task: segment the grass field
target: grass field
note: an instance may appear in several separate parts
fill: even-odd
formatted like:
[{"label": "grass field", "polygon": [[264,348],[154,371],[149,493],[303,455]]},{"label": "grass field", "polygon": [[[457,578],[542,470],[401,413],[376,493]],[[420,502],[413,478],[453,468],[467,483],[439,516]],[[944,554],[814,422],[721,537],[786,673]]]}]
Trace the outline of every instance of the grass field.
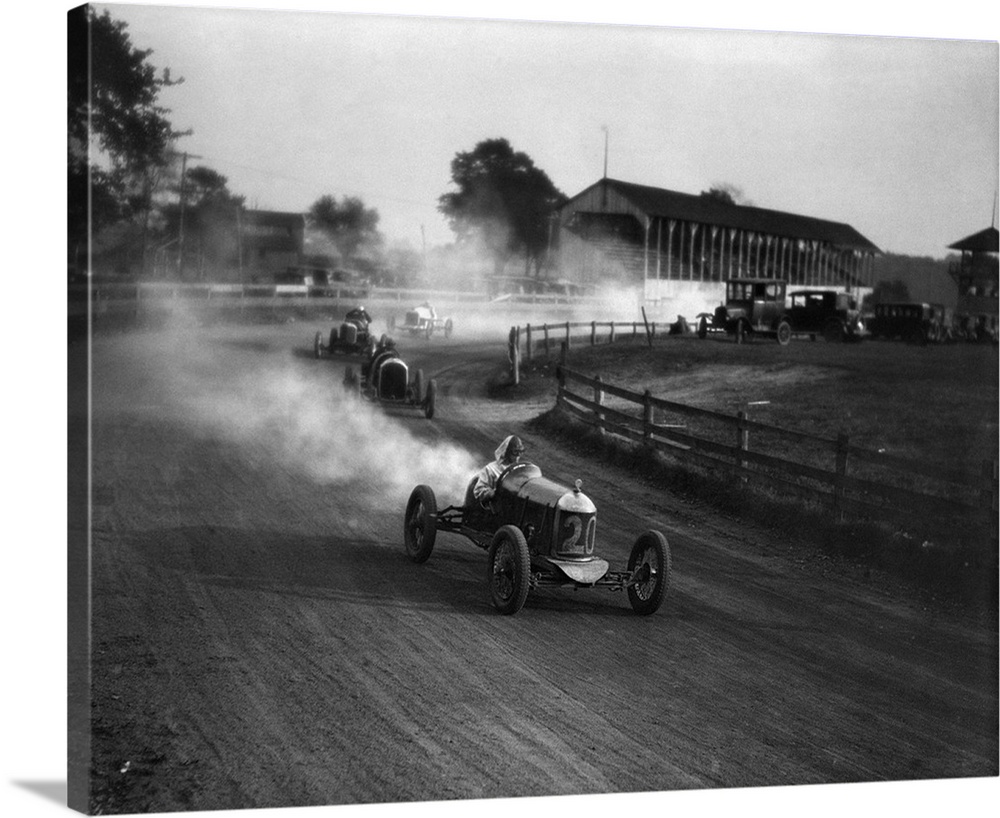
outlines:
[{"label": "grass field", "polygon": [[[832,439],[845,432],[853,445],[935,465],[943,470],[981,474],[985,462],[998,458],[998,351],[995,345],[956,344],[921,347],[883,340],[849,344],[794,339],[786,348],[763,338],[741,346],[721,337],[668,336],[656,339],[651,348],[643,338],[571,347],[566,366],[571,369],[633,391],[649,390],[656,397],[729,415],[745,410],[753,421]],[[756,489],[751,503],[746,492],[699,474],[697,470],[660,463],[659,474],[674,490],[688,490],[724,508],[788,530],[811,531],[831,552],[864,558],[927,583],[952,587],[975,586],[975,594],[994,593],[996,560],[990,527],[981,520],[971,521],[972,536],[945,542],[935,539],[931,548],[918,529],[907,531],[895,526],[842,524],[776,492]],[[510,396],[554,392],[555,355],[522,362],[520,388],[499,390]],[[605,456],[629,459],[640,456],[626,445],[617,455],[596,435],[589,440]],[[565,420],[541,417],[537,428],[558,436]]]}]

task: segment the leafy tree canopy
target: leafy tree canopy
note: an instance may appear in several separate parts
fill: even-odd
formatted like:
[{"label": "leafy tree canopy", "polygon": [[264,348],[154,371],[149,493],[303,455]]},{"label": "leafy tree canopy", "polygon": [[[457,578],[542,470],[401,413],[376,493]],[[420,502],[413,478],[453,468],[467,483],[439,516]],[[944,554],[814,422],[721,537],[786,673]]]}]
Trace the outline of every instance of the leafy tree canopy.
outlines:
[{"label": "leafy tree canopy", "polygon": [[736,185],[731,183],[720,183],[716,182],[708,190],[700,192],[700,196],[714,199],[735,205],[752,206],[752,202],[746,198],[742,189]]},{"label": "leafy tree canopy", "polygon": [[339,203],[334,195],[324,195],[314,202],[308,212],[308,221],[310,228],[317,230],[332,241],[344,258],[354,258],[362,247],[376,249],[382,245],[384,239],[378,229],[380,218],[377,209],[365,207],[364,202],[358,197],[345,196]]},{"label": "leafy tree canopy", "polygon": [[550,221],[556,211],[567,199],[526,153],[514,151],[508,140],[500,138],[481,141],[472,151],[457,154],[451,164],[452,181],[458,190],[440,196],[438,210],[448,218],[451,228],[460,243],[478,237],[492,253],[497,271],[501,271],[508,258],[514,253],[524,253],[527,265],[533,261],[538,268],[548,246]]},{"label": "leafy tree canopy", "polygon": [[876,282],[870,297],[870,302],[873,304],[897,302],[908,302],[912,300],[910,294],[909,289],[906,283],[900,279],[896,279]]},{"label": "leafy tree canopy", "polygon": [[[171,79],[167,68],[160,75],[147,60],[152,51],[134,48],[124,22],[114,20],[106,9],[100,16],[92,6],[82,6],[69,12],[68,43],[68,123],[70,222],[71,243],[86,237],[88,214],[95,229],[149,207],[154,177],[168,164],[172,142],[184,134],[174,130],[167,117],[168,111],[157,103],[161,89],[184,81]],[[93,193],[91,205],[87,210],[87,193]],[[96,151],[100,162],[91,156]]]},{"label": "leafy tree canopy", "polygon": [[206,166],[196,166],[187,171],[185,182],[185,199],[191,203],[194,208],[231,209],[242,206],[245,202],[245,196],[236,196],[228,190],[228,179],[214,170]]}]

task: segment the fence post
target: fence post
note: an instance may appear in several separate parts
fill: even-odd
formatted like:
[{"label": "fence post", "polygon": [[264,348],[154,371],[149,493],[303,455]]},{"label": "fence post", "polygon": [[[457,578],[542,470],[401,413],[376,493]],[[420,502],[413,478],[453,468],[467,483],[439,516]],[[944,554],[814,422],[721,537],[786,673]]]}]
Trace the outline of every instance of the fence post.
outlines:
[{"label": "fence post", "polygon": [[836,442],[836,474],[834,482],[833,503],[834,516],[836,521],[840,521],[843,513],[842,503],[844,493],[843,478],[847,475],[849,436],[844,433],[839,433]]},{"label": "fence post", "polygon": [[547,323],[543,324],[544,346],[545,353],[546,359],[549,355],[549,328]]},{"label": "fence post", "polygon": [[568,320],[565,324],[565,343],[567,350],[570,345],[570,323]]},{"label": "fence post", "polygon": [[737,445],[736,464],[741,469],[746,469],[747,465],[747,461],[743,454],[749,450],[749,431],[746,424],[747,418],[747,413],[741,410],[737,414]]},{"label": "fence post", "polygon": [[560,355],[559,366],[565,366],[567,361],[567,353],[569,348],[568,341],[562,341],[560,347]]},{"label": "fence post", "polygon": [[590,343],[593,347],[596,343],[596,321],[591,321],[591,330]]},{"label": "fence post", "polygon": [[557,406],[563,406],[565,403],[565,375],[562,363],[556,367],[556,376],[558,385],[557,392]]},{"label": "fence post", "polygon": [[633,321],[632,326],[632,330],[633,340],[637,335],[637,322]]},{"label": "fence post", "polygon": [[[599,374],[596,378],[596,383],[594,387],[594,401],[598,407],[604,406],[604,400],[605,394],[602,385],[603,381]],[[599,409],[595,409],[595,415],[599,432],[602,437],[605,435],[605,417],[603,412]]]},{"label": "fence post", "polygon": [[653,415],[652,396],[650,390],[646,389],[643,396],[643,434],[644,442],[648,445],[652,445],[653,423]]},{"label": "fence post", "polygon": [[526,358],[529,362],[533,359],[532,338],[532,329],[530,323],[526,325],[526,336],[525,340],[526,344]]},{"label": "fence post", "polygon": [[615,339],[615,324],[613,320],[610,324],[609,343],[614,343]]},{"label": "fence post", "polygon": [[515,386],[519,385],[519,357],[518,328],[512,326],[509,335],[509,357],[511,365],[511,374],[513,383]]}]

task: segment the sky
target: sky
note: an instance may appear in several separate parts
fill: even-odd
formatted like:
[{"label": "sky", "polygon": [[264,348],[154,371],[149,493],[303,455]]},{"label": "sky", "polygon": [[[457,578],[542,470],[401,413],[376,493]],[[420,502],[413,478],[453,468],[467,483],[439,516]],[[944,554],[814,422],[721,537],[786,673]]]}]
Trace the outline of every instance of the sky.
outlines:
[{"label": "sky", "polygon": [[[450,162],[485,139],[501,137],[528,155],[562,192],[572,197],[602,177],[607,145],[607,174],[614,178],[695,194],[718,184],[734,185],[755,205],[851,224],[883,251],[944,258],[948,245],[991,224],[995,219],[998,167],[998,81],[996,31],[985,12],[957,39],[930,39],[933,23],[922,32],[873,14],[815,30],[854,31],[854,36],[814,33],[789,15],[789,30],[802,32],[667,27],[675,15],[608,17],[544,13],[545,3],[533,4],[542,20],[474,19],[519,14],[517,4],[465,4],[462,18],[429,15],[449,14],[449,4],[374,3],[359,7],[387,13],[359,15],[354,4],[303,2],[318,11],[273,10],[280,2],[257,7],[97,4],[127,24],[134,47],[153,50],[148,62],[186,80],[159,96],[176,129],[193,131],[177,147],[228,178],[230,190],[257,208],[303,212],[322,195],[357,196],[379,212],[385,237],[418,247],[449,242],[453,237],[436,203],[452,186]],[[719,13],[713,26],[753,26],[744,17]]]}]

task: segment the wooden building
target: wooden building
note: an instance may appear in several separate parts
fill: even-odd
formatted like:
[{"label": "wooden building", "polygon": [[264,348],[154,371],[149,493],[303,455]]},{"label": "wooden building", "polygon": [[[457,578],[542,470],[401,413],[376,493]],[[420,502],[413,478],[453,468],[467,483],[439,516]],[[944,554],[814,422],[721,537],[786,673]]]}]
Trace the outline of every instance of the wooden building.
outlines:
[{"label": "wooden building", "polygon": [[247,279],[271,280],[274,275],[298,264],[304,248],[305,216],[299,213],[258,210],[250,210],[241,212],[236,229],[238,240],[238,263]]},{"label": "wooden building", "polygon": [[724,280],[736,277],[787,279],[790,290],[819,287],[856,292],[860,297],[873,287],[872,261],[879,249],[850,225],[795,214],[735,204],[713,196],[689,194],[604,178],[570,199],[558,212],[561,274],[587,285],[641,286],[645,302],[661,303],[685,314],[713,308],[724,294]]},{"label": "wooden building", "polygon": [[984,331],[996,339],[998,328],[998,240],[998,229],[992,226],[949,245],[949,249],[961,251],[960,262],[952,265],[950,272],[958,287],[958,301],[955,315],[962,321],[972,323],[970,328]]}]

